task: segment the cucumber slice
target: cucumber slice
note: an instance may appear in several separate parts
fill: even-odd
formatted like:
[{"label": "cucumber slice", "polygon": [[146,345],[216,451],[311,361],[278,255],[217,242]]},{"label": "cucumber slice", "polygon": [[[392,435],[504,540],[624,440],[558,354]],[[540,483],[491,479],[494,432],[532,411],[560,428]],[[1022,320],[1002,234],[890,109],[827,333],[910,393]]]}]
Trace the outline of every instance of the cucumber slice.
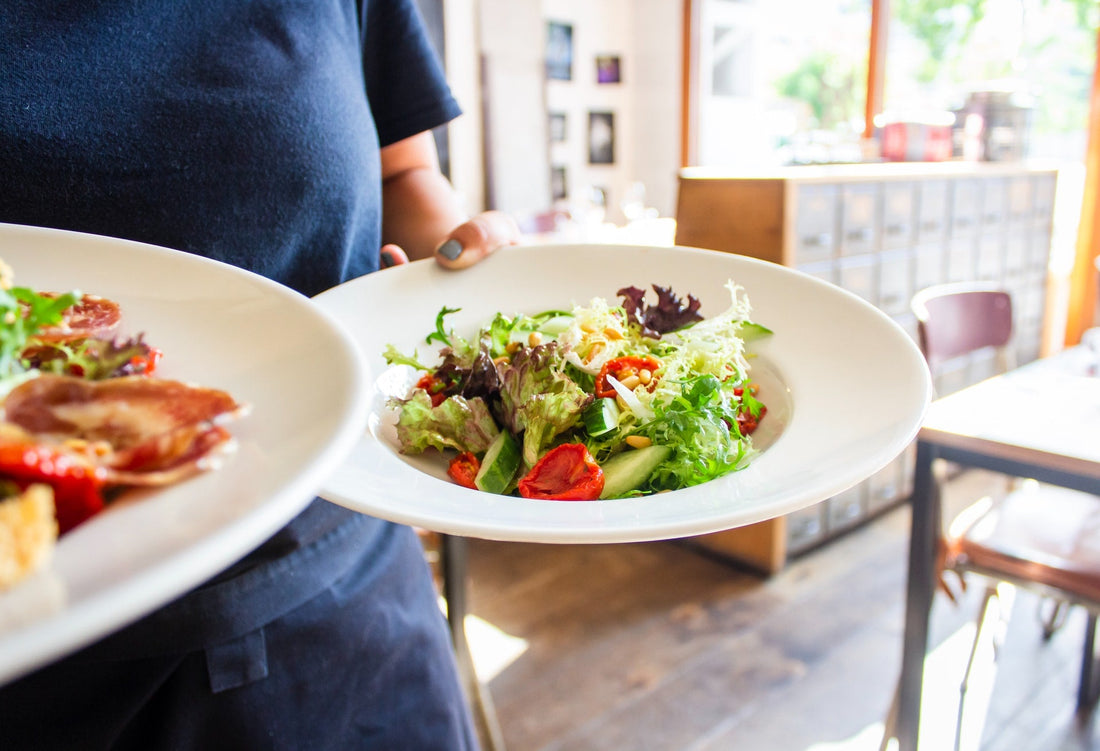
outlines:
[{"label": "cucumber slice", "polygon": [[552,317],[539,324],[538,331],[549,336],[556,337],[571,326],[575,318],[568,314],[563,314]]},{"label": "cucumber slice", "polygon": [[617,403],[614,398],[597,398],[583,411],[582,416],[587,433],[593,437],[598,437],[609,433],[618,428],[618,421],[620,413]]},{"label": "cucumber slice", "polygon": [[601,466],[604,474],[604,487],[599,499],[618,498],[640,487],[646,482],[657,466],[671,455],[672,448],[662,445],[652,445],[644,448],[627,450],[614,456]]},{"label": "cucumber slice", "polygon": [[490,445],[487,450],[475,479],[475,485],[482,491],[497,494],[504,494],[509,491],[520,465],[521,456],[518,444],[507,430],[502,430]]}]

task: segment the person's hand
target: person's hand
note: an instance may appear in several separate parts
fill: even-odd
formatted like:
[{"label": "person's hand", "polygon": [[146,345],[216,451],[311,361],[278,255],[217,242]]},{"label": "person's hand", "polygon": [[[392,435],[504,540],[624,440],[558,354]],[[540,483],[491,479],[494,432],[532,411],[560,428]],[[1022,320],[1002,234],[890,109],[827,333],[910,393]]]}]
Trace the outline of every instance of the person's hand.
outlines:
[{"label": "person's hand", "polygon": [[[435,251],[434,256],[439,264],[450,269],[462,269],[473,265],[501,247],[518,244],[520,240],[518,225],[510,215],[497,211],[488,211],[475,216],[454,229]],[[410,262],[407,254],[397,245],[389,244],[381,248],[382,268]]]}]

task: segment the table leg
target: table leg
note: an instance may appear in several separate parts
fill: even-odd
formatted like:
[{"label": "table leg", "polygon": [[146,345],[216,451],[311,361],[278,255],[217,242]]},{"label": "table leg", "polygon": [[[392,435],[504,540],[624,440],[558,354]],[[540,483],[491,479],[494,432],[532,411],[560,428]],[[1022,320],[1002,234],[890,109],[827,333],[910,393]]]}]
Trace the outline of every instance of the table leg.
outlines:
[{"label": "table leg", "polygon": [[924,666],[928,642],[929,619],[935,584],[935,550],[941,522],[938,507],[937,489],[933,479],[932,465],[935,458],[933,447],[918,442],[912,495],[910,502],[912,513],[904,639],[895,730],[899,751],[917,751]]},{"label": "table leg", "polygon": [[441,555],[443,579],[443,592],[447,605],[447,617],[455,650],[456,661],[464,689],[469,699],[482,745],[488,751],[505,751],[502,732],[498,722],[490,693],[477,676],[465,629],[465,617],[468,613],[467,592],[467,541],[465,537],[441,534]]}]

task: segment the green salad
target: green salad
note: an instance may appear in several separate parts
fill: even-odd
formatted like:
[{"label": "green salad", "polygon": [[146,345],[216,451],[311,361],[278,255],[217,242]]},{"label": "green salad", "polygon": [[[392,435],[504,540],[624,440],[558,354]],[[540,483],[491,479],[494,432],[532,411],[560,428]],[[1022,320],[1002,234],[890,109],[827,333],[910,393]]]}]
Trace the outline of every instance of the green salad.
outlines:
[{"label": "green salad", "polygon": [[384,353],[387,363],[409,365],[422,373],[406,397],[389,400],[398,415],[397,435],[404,454],[438,450],[448,456],[448,474],[458,484],[488,492],[551,500],[592,500],[638,496],[700,484],[745,467],[754,454],[751,435],[767,411],[750,376],[747,343],[772,332],[750,319],[751,306],[743,289],[731,281],[726,284],[731,300],[725,312],[707,319],[699,315],[700,302],[690,294],[685,301],[669,288],[653,285],[656,301],[647,300],[646,291],[633,286],[619,289],[617,303],[599,297],[569,310],[550,310],[534,315],[497,315],[468,340],[448,328],[448,317],[459,309],[443,307],[424,343],[438,347],[438,358],[430,365],[389,345]]}]

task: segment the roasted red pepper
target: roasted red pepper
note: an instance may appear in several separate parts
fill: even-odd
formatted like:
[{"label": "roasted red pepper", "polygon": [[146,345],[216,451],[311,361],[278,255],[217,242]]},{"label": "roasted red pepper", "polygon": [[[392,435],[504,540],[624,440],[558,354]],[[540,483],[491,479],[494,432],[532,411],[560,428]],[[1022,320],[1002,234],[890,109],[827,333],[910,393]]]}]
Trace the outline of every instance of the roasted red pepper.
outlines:
[{"label": "roasted red pepper", "polygon": [[563,444],[547,452],[519,482],[518,489],[521,496],[534,499],[559,500],[594,500],[599,498],[604,486],[604,473],[583,444]]},{"label": "roasted red pepper", "polygon": [[51,446],[17,442],[0,444],[0,476],[11,479],[22,488],[36,482],[48,484],[53,488],[59,533],[63,534],[100,511],[104,505],[103,494],[103,469],[80,457]]},{"label": "roasted red pepper", "polygon": [[450,461],[448,468],[448,475],[458,484],[471,489],[478,489],[475,480],[480,468],[480,463],[475,454],[471,452],[463,452]]},{"label": "roasted red pepper", "polygon": [[[743,436],[749,435],[757,429],[760,419],[762,419],[766,413],[767,409],[765,405],[761,404],[759,410],[759,414],[754,416],[747,407],[742,406],[738,413],[737,418],[738,429]],[[755,396],[759,388],[757,384],[749,384],[749,394]],[[734,394],[738,396],[742,396],[744,392],[744,387],[737,386],[734,390]]]},{"label": "roasted red pepper", "polygon": [[660,362],[652,357],[625,356],[612,359],[605,363],[595,381],[595,395],[602,398],[615,397],[617,393],[607,380],[609,374],[620,382],[633,375],[638,375],[642,370],[646,370],[652,375],[660,366]]}]

